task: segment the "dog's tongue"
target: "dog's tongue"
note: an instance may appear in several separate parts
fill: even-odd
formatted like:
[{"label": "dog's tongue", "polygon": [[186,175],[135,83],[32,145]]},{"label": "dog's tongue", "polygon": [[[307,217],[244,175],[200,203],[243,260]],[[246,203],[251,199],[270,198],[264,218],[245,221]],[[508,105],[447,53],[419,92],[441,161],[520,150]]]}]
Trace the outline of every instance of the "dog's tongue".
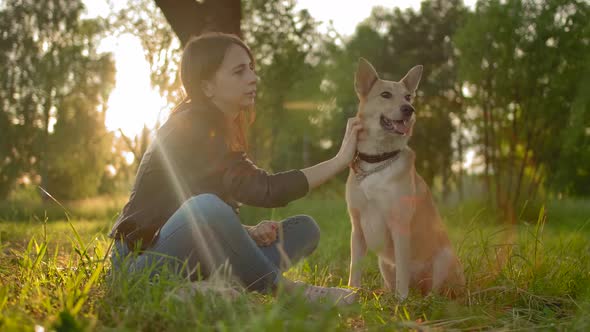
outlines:
[{"label": "dog's tongue", "polygon": [[396,121],[395,120],[394,125],[395,130],[401,133],[406,134],[409,132],[410,128],[410,127],[405,125],[402,121]]}]

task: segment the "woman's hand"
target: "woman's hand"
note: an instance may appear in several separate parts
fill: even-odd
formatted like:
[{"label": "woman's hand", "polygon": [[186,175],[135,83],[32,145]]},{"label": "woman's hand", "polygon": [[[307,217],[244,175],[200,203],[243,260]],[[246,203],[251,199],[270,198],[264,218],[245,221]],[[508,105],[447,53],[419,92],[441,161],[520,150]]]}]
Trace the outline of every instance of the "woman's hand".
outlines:
[{"label": "woman's hand", "polygon": [[347,123],[346,130],[340,149],[336,156],[327,161],[318,164],[301,170],[306,177],[309,185],[309,189],[313,189],[348,167],[355,156],[357,147],[357,135],[362,129],[362,124],[359,118],[349,118]]},{"label": "woman's hand", "polygon": [[248,228],[247,230],[249,234],[258,246],[267,246],[271,244],[276,241],[279,226],[279,222],[265,220],[254,226]]},{"label": "woman's hand", "polygon": [[348,166],[355,156],[357,147],[357,136],[359,132],[363,129],[361,120],[358,117],[348,118],[345,134],[339,151],[336,156],[336,157],[343,166],[344,167]]}]

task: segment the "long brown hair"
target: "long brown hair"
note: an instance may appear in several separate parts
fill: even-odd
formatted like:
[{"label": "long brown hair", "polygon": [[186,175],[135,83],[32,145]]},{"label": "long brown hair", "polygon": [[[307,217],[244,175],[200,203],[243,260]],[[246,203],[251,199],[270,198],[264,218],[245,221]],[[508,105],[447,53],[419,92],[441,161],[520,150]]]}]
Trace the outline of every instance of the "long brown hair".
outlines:
[{"label": "long brown hair", "polygon": [[237,45],[243,48],[249,56],[254,65],[255,61],[249,48],[238,36],[219,32],[209,32],[196,37],[191,38],[184,48],[180,65],[180,77],[186,96],[182,102],[171,113],[184,109],[183,105],[190,103],[204,106],[214,114],[208,114],[211,119],[211,125],[222,132],[229,146],[232,151],[244,151],[248,150],[247,132],[255,117],[254,107],[239,112],[238,116],[232,121],[227,120],[219,109],[213,105],[204,93],[202,86],[202,82],[213,77],[221,65],[227,50],[233,45]]}]

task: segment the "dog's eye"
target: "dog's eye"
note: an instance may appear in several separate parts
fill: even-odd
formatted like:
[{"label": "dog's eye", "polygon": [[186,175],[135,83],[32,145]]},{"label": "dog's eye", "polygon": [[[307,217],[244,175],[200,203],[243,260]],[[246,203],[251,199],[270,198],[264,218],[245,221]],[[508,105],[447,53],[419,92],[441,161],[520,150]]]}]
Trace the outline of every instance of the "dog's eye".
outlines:
[{"label": "dog's eye", "polygon": [[384,92],[382,92],[381,95],[383,98],[389,99],[393,96],[392,95],[390,92],[386,91]]},{"label": "dog's eye", "polygon": [[405,100],[409,102],[411,101],[411,96],[412,95],[408,94],[406,95],[405,96]]}]

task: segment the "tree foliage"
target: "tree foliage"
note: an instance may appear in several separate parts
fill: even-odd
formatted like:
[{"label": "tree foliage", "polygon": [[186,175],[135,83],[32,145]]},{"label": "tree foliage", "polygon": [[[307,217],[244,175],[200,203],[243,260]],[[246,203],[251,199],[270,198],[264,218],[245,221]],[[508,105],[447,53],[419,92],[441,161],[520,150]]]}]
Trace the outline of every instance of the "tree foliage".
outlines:
[{"label": "tree foliage", "polygon": [[[4,197],[13,189],[17,179],[24,175],[34,178],[39,175],[47,187],[49,177],[75,175],[79,178],[71,178],[68,182],[45,188],[50,191],[57,190],[61,192],[71,191],[83,195],[93,195],[96,191],[97,183],[96,178],[101,179],[104,166],[104,153],[98,153],[110,149],[110,143],[105,138],[104,119],[105,105],[109,94],[114,84],[114,65],[110,54],[99,54],[95,49],[105,27],[100,20],[85,20],[80,18],[84,8],[81,1],[26,1],[6,0],[0,11],[0,69],[4,75],[0,88],[0,131],[2,138],[0,157],[2,164],[0,171],[0,197]],[[101,140],[100,149],[95,145],[79,146],[97,140]],[[75,149],[78,153],[69,155]]]},{"label": "tree foliage", "polygon": [[[587,2],[571,0],[534,1],[528,0],[479,2],[475,11],[456,35],[456,40],[460,53],[460,78],[473,84],[475,92],[472,108],[474,116],[473,123],[479,138],[477,144],[486,161],[486,177],[489,188],[495,190],[495,202],[509,213],[525,199],[533,199],[544,182],[558,190],[582,193],[584,189],[576,186],[580,176],[587,181],[588,166],[578,165],[572,158],[588,159],[588,150],[577,145],[588,141],[585,125],[578,122],[588,118],[589,107],[587,93],[588,54],[590,54],[590,8]],[[569,173],[564,179],[564,171]]]},{"label": "tree foliage", "polygon": [[147,127],[141,137],[132,138],[108,133],[104,127],[105,104],[114,83],[112,58],[95,50],[98,41],[106,31],[116,34],[130,33],[140,38],[151,70],[152,85],[169,101],[171,109],[182,98],[178,70],[182,46],[190,36],[212,30],[240,33],[254,52],[259,77],[256,121],[250,133],[251,156],[262,166],[274,171],[304,167],[332,157],[339,147],[347,118],[356,114],[358,102],[352,85],[358,57],[369,58],[384,79],[398,80],[415,64],[425,65],[417,99],[418,123],[410,144],[417,153],[417,170],[437,192],[461,191],[466,150],[482,157],[482,179],[491,201],[511,215],[516,206],[547,192],[588,196],[590,185],[590,127],[590,99],[587,88],[590,75],[590,4],[580,0],[495,0],[478,2],[475,11],[469,11],[460,0],[424,0],[419,10],[376,8],[350,37],[343,38],[330,26],[325,34],[318,31],[319,23],[306,11],[296,11],[296,1],[189,1],[131,0],[128,7],[110,17],[109,21],[81,19],[82,1],[4,1],[0,10],[0,68],[6,76],[0,83],[0,197],[5,196],[23,175],[43,179],[43,185],[61,197],[78,197],[118,189],[113,172],[103,172],[107,163],[128,175],[134,171],[121,153],[131,151],[138,162],[151,134]]},{"label": "tree foliage", "polygon": [[314,155],[318,148],[317,140],[319,128],[310,121],[319,107],[322,96],[319,89],[323,74],[321,63],[324,55],[322,51],[322,37],[317,31],[317,23],[307,11],[295,11],[295,1],[252,1],[244,4],[245,17],[243,23],[244,38],[253,51],[255,57],[258,76],[261,78],[258,85],[257,119],[250,135],[253,148],[252,153],[258,162],[275,170],[305,166],[315,161]]}]

